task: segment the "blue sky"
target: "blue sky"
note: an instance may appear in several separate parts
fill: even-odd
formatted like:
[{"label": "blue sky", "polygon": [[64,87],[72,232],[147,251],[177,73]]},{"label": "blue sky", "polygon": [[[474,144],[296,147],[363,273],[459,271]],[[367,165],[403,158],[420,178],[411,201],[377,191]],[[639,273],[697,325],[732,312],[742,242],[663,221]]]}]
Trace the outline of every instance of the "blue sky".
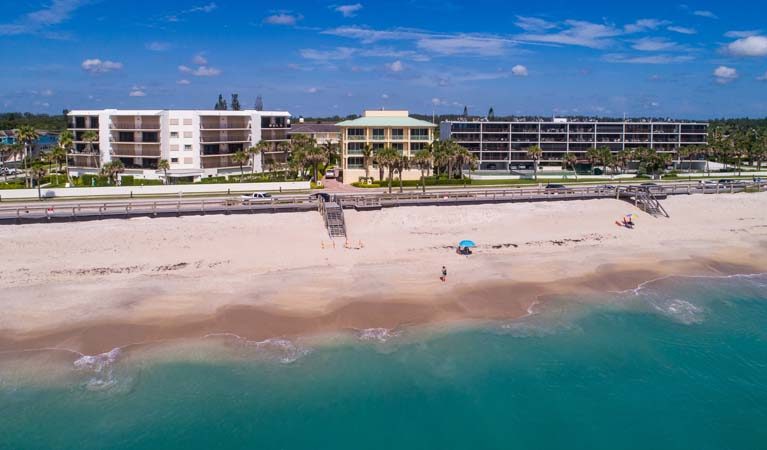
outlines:
[{"label": "blue sky", "polygon": [[244,107],[252,107],[257,94],[263,96],[266,109],[287,109],[295,115],[344,115],[370,108],[403,108],[422,113],[460,113],[466,104],[474,114],[484,114],[491,105],[497,114],[652,116],[688,118],[767,116],[767,20],[760,2],[748,1],[677,3],[665,1],[627,2],[548,2],[416,0],[326,2],[322,0],[283,2],[241,1],[148,1],[70,0],[21,1],[1,0],[0,49],[5,63],[0,75],[0,110],[58,113],[64,108],[212,108],[218,94],[238,93]]}]

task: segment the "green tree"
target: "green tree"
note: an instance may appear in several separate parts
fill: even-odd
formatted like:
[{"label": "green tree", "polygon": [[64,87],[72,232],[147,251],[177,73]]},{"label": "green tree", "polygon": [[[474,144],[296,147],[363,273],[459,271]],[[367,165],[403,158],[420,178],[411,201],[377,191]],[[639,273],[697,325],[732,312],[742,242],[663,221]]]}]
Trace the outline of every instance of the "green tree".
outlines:
[{"label": "green tree", "polygon": [[369,173],[371,163],[372,165],[373,153],[373,149],[371,144],[366,144],[363,146],[362,153],[363,163],[365,171],[365,175],[366,181],[370,178]]},{"label": "green tree", "polygon": [[403,172],[409,169],[410,165],[410,159],[405,155],[399,155],[397,159],[396,158],[394,162],[394,166],[398,173],[399,187],[399,192],[402,193],[403,191]]},{"label": "green tree", "polygon": [[166,159],[161,159],[158,161],[157,168],[158,170],[162,170],[164,175],[164,182],[165,184],[169,184],[169,180],[167,175],[167,171],[170,170],[170,164],[168,160]]},{"label": "green tree", "polygon": [[58,143],[59,147],[63,148],[65,153],[64,160],[67,179],[71,186],[72,181],[71,176],[68,169],[68,154],[71,153],[74,147],[74,136],[71,131],[65,129],[59,136]]},{"label": "green tree", "polygon": [[494,112],[494,108],[492,107],[490,107],[488,112],[488,116],[487,116],[489,120],[494,120],[495,116]]},{"label": "green tree", "polygon": [[413,157],[412,161],[415,165],[421,172],[421,184],[423,193],[426,193],[425,173],[431,169],[433,162],[433,157],[432,152],[427,148],[423,148],[425,149],[418,150]]},{"label": "green tree", "polygon": [[534,178],[537,182],[537,178],[539,162],[541,158],[543,153],[542,148],[538,145],[533,145],[527,149],[527,156],[533,161],[534,173]]},{"label": "green tree", "polygon": [[454,157],[459,174],[459,178],[463,180],[463,168],[468,165],[473,155],[472,153],[468,151],[465,147],[458,145],[457,144]]},{"label": "green tree", "polygon": [[43,179],[47,173],[47,169],[42,161],[35,161],[31,166],[29,171],[31,176],[35,183],[38,190],[38,199],[42,200],[41,190],[42,184]]},{"label": "green tree", "polygon": [[228,110],[227,102],[226,101],[221,94],[219,94],[217,104],[214,106],[214,110]]},{"label": "green tree", "polygon": [[565,170],[569,170],[569,169],[573,171],[575,175],[575,179],[577,180],[577,174],[576,167],[578,160],[577,156],[573,153],[567,153],[563,158],[563,165]]},{"label": "green tree", "polygon": [[24,147],[23,161],[25,174],[25,187],[31,187],[32,181],[28,172],[28,161],[30,157],[31,150],[33,143],[37,141],[39,137],[39,135],[35,129],[28,125],[23,125],[16,130],[16,138]]},{"label": "green tree", "polygon": [[110,184],[116,184],[117,176],[124,171],[124,166],[123,162],[119,159],[114,159],[106,163],[102,166],[100,171],[102,175],[107,177]]},{"label": "green tree", "polygon": [[241,109],[240,103],[238,98],[238,94],[234,93],[236,94],[231,94],[231,109],[234,111],[240,111]]},{"label": "green tree", "polygon": [[231,158],[234,163],[239,165],[241,173],[240,182],[244,181],[244,165],[248,163],[250,156],[248,153],[242,150],[240,150],[233,154]]},{"label": "green tree", "polygon": [[400,157],[400,152],[392,147],[385,147],[377,152],[376,156],[379,166],[388,169],[388,190],[391,194],[392,186],[392,177],[393,171],[397,162]]},{"label": "green tree", "polygon": [[306,163],[312,167],[313,171],[313,176],[315,183],[319,182],[319,176],[318,169],[320,164],[325,164],[327,161],[327,156],[325,152],[322,148],[317,146],[314,146],[307,149],[305,153],[305,159]]}]

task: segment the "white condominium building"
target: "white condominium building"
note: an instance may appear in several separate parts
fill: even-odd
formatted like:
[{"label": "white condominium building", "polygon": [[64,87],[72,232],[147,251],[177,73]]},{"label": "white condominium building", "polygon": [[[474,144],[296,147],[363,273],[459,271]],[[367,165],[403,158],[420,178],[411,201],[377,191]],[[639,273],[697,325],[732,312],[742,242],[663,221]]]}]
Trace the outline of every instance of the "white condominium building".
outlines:
[{"label": "white condominium building", "polygon": [[161,178],[165,174],[157,169],[159,160],[164,159],[170,163],[169,178],[179,178],[197,181],[205,177],[227,174],[239,171],[239,164],[233,161],[232,157],[237,151],[246,150],[262,141],[274,143],[252,162],[256,171],[261,171],[262,161],[268,159],[283,162],[288,156],[276,145],[287,140],[291,124],[289,112],[245,110],[240,111],[193,110],[79,110],[68,112],[68,127],[74,136],[74,146],[68,157],[69,169],[73,175],[97,173],[102,165],[116,159],[121,160],[125,168],[125,174],[143,178]]}]

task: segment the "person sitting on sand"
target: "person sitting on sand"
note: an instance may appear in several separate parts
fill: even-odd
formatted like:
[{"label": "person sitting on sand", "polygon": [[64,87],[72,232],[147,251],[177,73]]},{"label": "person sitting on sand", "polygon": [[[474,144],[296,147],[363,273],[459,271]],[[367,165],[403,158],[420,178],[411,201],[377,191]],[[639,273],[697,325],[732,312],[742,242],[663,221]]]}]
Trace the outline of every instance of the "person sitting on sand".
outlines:
[{"label": "person sitting on sand", "polygon": [[440,278],[440,279],[442,282],[446,282],[447,272],[446,267],[444,266],[442,266],[442,275]]}]

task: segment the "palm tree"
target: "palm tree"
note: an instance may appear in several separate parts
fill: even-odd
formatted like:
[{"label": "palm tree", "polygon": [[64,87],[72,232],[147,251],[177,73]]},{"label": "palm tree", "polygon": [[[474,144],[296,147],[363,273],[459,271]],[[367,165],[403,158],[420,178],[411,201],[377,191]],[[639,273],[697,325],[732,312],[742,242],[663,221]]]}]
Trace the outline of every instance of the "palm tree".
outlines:
[{"label": "palm tree", "polygon": [[370,166],[372,162],[373,154],[373,147],[369,144],[365,144],[362,150],[363,166],[364,164],[366,182],[370,178],[369,174]]},{"label": "palm tree", "polygon": [[63,163],[65,163],[67,155],[67,150],[59,145],[53,148],[48,155],[52,162],[56,163],[58,167],[58,172],[61,172]]},{"label": "palm tree", "polygon": [[[21,125],[16,132],[16,138],[24,147],[23,163],[25,172],[27,171],[27,163],[30,156],[31,146],[33,142],[37,141],[39,135],[33,127],[28,125]],[[25,186],[31,187],[31,180],[28,173],[25,177]]]},{"label": "palm tree", "polygon": [[164,182],[165,184],[169,184],[169,180],[167,175],[167,171],[170,170],[170,164],[168,160],[166,159],[160,159],[157,164],[157,168],[158,170],[162,170],[164,174]]},{"label": "palm tree", "polygon": [[110,184],[116,184],[117,176],[120,172],[121,174],[124,170],[124,166],[123,162],[119,159],[115,159],[103,165],[101,169],[101,174],[108,177]]},{"label": "palm tree", "polygon": [[[251,170],[251,174],[255,173],[255,157],[260,154],[261,150],[262,149],[257,146],[252,146],[247,149],[247,152],[252,159]],[[259,144],[263,142],[262,140]]]},{"label": "palm tree", "polygon": [[319,182],[319,173],[318,169],[320,164],[323,164],[327,162],[327,157],[324,151],[321,147],[315,146],[308,149],[305,154],[305,159],[306,163],[312,167],[313,171],[313,176],[315,183]]},{"label": "palm tree", "polygon": [[[82,141],[86,142],[86,151],[89,155],[93,156],[94,151],[93,146],[93,142],[98,141],[99,139],[98,133],[92,130],[88,130],[83,133],[81,137]],[[101,163],[100,161],[100,157],[97,156],[97,164],[99,167]]]},{"label": "palm tree", "polygon": [[322,147],[325,153],[327,160],[327,164],[334,164],[339,156],[339,147],[338,143],[330,140],[322,144]]},{"label": "palm tree", "polygon": [[464,147],[457,144],[455,154],[454,156],[459,173],[459,178],[463,179],[463,167],[469,163],[473,154]]},{"label": "palm tree", "polygon": [[431,152],[427,149],[422,149],[417,151],[413,158],[413,162],[418,168],[421,172],[421,180],[422,190],[424,194],[426,192],[425,183],[425,172],[431,169],[433,161],[433,156]]},{"label": "palm tree", "polygon": [[36,183],[38,191],[38,198],[42,201],[41,189],[42,181],[46,174],[47,170],[45,166],[40,162],[35,162],[32,166],[30,170],[30,174],[32,178]]},{"label": "palm tree", "polygon": [[401,155],[394,162],[395,167],[398,172],[399,186],[399,192],[402,193],[403,191],[403,180],[402,176],[404,170],[408,170],[410,166],[409,156]]},{"label": "palm tree", "polygon": [[563,162],[566,170],[569,168],[571,168],[575,175],[575,178],[577,181],[578,177],[576,169],[576,165],[578,160],[577,156],[573,153],[567,153],[564,157]]},{"label": "palm tree", "polygon": [[453,175],[453,171],[454,165],[456,161],[456,157],[459,148],[462,148],[452,140],[448,140],[443,142],[442,148],[443,156],[444,160],[447,165],[447,169],[448,179],[452,179]]},{"label": "palm tree", "polygon": [[[0,146],[0,162],[4,162],[8,160],[11,154],[13,154],[12,145],[3,144],[1,145]],[[3,181],[7,183],[7,172],[3,172]]]},{"label": "palm tree", "polygon": [[400,152],[390,147],[386,147],[379,150],[377,154],[377,158],[379,166],[388,168],[388,190],[391,194],[392,186],[392,174],[397,161],[400,157]]},{"label": "palm tree", "polygon": [[240,150],[233,154],[231,158],[233,162],[239,165],[241,172],[240,182],[244,181],[244,165],[248,163],[250,156],[248,153],[242,150]]},{"label": "palm tree", "polygon": [[71,131],[65,130],[59,135],[59,139],[58,141],[59,147],[63,148],[65,153],[64,160],[67,178],[67,180],[71,185],[71,176],[68,169],[68,154],[72,151],[74,144],[74,137]]},{"label": "palm tree", "polygon": [[385,149],[382,147],[372,149],[373,153],[374,163],[378,165],[379,173],[379,183],[384,181],[384,177],[385,163],[381,163],[380,153]]},{"label": "palm tree", "polygon": [[527,156],[533,160],[534,168],[534,178],[537,182],[537,176],[539,160],[541,159],[542,155],[542,148],[538,145],[533,145],[527,149]]}]

